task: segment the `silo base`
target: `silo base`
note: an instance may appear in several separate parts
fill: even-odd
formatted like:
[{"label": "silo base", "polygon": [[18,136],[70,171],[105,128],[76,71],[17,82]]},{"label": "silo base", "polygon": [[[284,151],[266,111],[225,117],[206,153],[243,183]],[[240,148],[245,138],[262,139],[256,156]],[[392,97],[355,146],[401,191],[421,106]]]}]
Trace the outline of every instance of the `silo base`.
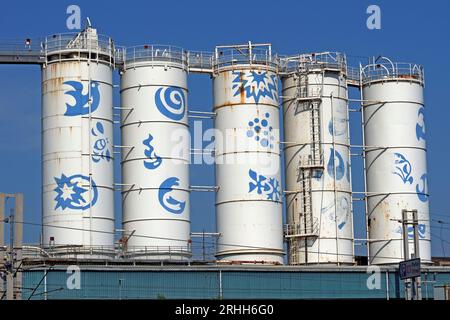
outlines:
[{"label": "silo base", "polygon": [[180,262],[184,262],[189,261],[192,256],[191,250],[187,250],[180,249],[176,250],[172,249],[173,250],[167,249],[149,249],[129,249],[123,254],[123,258],[132,260],[141,261],[159,261]]},{"label": "silo base", "polygon": [[250,252],[236,253],[238,252],[227,252],[217,253],[216,256],[218,260],[217,263],[220,264],[241,264],[276,265],[281,265],[285,262],[283,262],[284,251],[276,251],[268,253],[264,253],[258,252],[257,254]]},{"label": "silo base", "polygon": [[110,260],[114,259],[116,255],[116,251],[113,248],[95,247],[79,246],[73,245],[57,245],[59,246],[42,247],[49,257],[56,258],[66,259],[85,260]]}]

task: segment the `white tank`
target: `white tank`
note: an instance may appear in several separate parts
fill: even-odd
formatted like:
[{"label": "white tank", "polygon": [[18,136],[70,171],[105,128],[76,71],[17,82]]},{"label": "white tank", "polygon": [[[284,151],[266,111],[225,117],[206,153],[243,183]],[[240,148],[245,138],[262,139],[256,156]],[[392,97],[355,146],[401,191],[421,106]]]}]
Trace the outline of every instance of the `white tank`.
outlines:
[{"label": "white tank", "polygon": [[289,251],[289,264],[295,265],[304,264],[354,264],[353,234],[349,134],[348,118],[348,92],[346,80],[346,62],[344,54],[326,52],[324,53],[306,54],[282,59],[282,85],[285,149],[286,203],[287,224],[284,229]]},{"label": "white tank", "polygon": [[127,48],[121,81],[122,133],[123,226],[126,231],[128,256],[135,259],[158,260],[185,260],[191,256],[190,239],[189,184],[189,172],[190,146],[188,126],[187,92],[187,65],[185,52],[179,48],[167,46],[146,46]]},{"label": "white tank", "polygon": [[216,47],[214,66],[213,84],[216,139],[216,184],[218,188],[216,200],[217,231],[220,233],[216,256],[221,261],[238,261],[242,263],[270,263],[279,264],[283,263],[282,201],[280,168],[279,119],[277,64],[271,54],[270,45],[249,45]]},{"label": "white tank", "polygon": [[114,47],[111,39],[97,34],[95,29],[89,28],[78,34],[66,34],[47,37],[45,44],[46,61],[42,70],[42,121],[43,237],[42,241],[45,248],[51,247],[56,253],[66,254],[88,252],[90,257],[112,253],[114,248],[114,196],[113,173],[113,130],[112,73],[114,66]]},{"label": "white tank", "polygon": [[[396,264],[403,259],[402,210],[418,210],[419,253],[423,263],[431,263],[430,232],[426,158],[426,141],[424,119],[424,102],[423,98],[424,76],[422,67],[414,64],[392,63],[387,57],[361,68],[365,145],[365,162],[367,185],[367,209],[370,244],[369,255],[371,264]],[[414,253],[412,225],[409,229],[409,253]]]}]

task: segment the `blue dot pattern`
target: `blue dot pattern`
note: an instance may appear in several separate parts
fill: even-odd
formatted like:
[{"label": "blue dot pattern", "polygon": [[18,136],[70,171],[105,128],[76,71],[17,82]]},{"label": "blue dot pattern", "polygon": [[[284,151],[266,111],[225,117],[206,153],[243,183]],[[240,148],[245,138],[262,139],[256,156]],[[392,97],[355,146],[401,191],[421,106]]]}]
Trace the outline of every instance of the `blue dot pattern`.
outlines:
[{"label": "blue dot pattern", "polygon": [[247,137],[256,139],[255,141],[259,142],[261,146],[266,147],[273,149],[274,147],[274,143],[273,128],[270,124],[269,119],[271,115],[267,112],[261,117],[256,117],[248,122],[249,128],[247,132]]}]

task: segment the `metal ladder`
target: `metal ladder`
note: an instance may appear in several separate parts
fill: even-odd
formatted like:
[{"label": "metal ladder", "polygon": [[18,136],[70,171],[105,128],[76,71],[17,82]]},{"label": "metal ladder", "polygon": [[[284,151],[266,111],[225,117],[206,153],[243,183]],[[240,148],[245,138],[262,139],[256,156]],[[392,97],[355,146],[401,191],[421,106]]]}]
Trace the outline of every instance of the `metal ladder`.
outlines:
[{"label": "metal ladder", "polygon": [[311,178],[311,169],[304,170],[300,169],[301,180],[302,202],[301,200],[303,212],[299,214],[301,218],[303,215],[303,221],[305,233],[312,229],[310,225],[308,225],[307,220],[312,221],[313,216],[312,207],[312,196],[311,183],[312,185]]},{"label": "metal ladder", "polygon": [[323,159],[321,139],[321,135],[320,112],[320,107],[321,101],[317,99],[311,100],[310,130],[311,142],[311,146],[312,166],[319,168],[323,168]]},{"label": "metal ladder", "polygon": [[312,198],[312,182],[314,178],[314,173],[324,170],[324,165],[321,138],[321,123],[320,110],[322,90],[323,85],[315,92],[310,91],[308,80],[308,72],[299,71],[298,76],[296,94],[296,99],[298,104],[305,104],[304,109],[309,110],[310,118],[310,154],[305,157],[300,157],[297,169],[297,181],[300,185],[301,203],[299,212],[294,212],[294,223],[287,226],[286,238],[289,238],[290,252],[290,264],[301,264],[298,248],[301,241],[305,241],[305,263],[307,263],[307,247],[306,243],[309,238],[317,238],[319,234],[318,218],[314,218]]},{"label": "metal ladder", "polygon": [[302,194],[303,211],[303,215],[305,223],[305,235],[314,234],[313,226],[314,224],[312,202],[312,186],[313,172],[324,169],[322,145],[321,140],[321,125],[320,108],[321,102],[322,86],[314,91],[309,89],[308,72],[299,72],[298,86],[297,91],[297,99],[299,103],[304,103],[308,104],[310,119],[310,154],[305,158],[300,158],[298,165],[298,182],[300,182]]}]

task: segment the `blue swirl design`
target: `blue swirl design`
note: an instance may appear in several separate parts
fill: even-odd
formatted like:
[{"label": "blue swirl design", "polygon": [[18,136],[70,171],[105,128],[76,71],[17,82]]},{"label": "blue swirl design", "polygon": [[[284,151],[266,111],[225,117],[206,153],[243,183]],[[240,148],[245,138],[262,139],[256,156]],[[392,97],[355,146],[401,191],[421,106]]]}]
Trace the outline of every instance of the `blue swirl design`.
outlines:
[{"label": "blue swirl design", "polygon": [[[418,232],[419,238],[424,239],[425,237],[426,229],[426,225],[424,224],[418,224]],[[408,229],[408,238],[413,238],[414,236],[414,230],[413,226],[409,226]]]},{"label": "blue swirl design", "polygon": [[96,164],[102,160],[106,160],[107,162],[111,161],[111,152],[109,147],[109,139],[104,137],[105,130],[102,123],[98,121],[95,126],[95,127],[91,129],[91,134],[97,138],[94,142],[93,147],[92,159]]},{"label": "blue swirl design", "polygon": [[183,119],[185,115],[186,111],[186,99],[184,93],[182,89],[177,87],[161,87],[156,91],[155,96],[155,103],[159,112],[171,120],[178,121]]},{"label": "blue swirl design", "polygon": [[330,148],[330,157],[327,166],[327,171],[329,175],[333,178],[334,178],[335,170],[334,171],[335,163],[335,158],[339,159],[338,160],[338,164],[336,168],[336,175],[335,179],[340,181],[343,177],[345,173],[345,164],[343,159],[340,153],[339,152],[334,150],[334,148]]},{"label": "blue swirl design", "polygon": [[423,174],[420,178],[421,181],[423,185],[424,186],[420,187],[420,181],[419,184],[416,184],[416,190],[417,196],[421,202],[426,202],[428,201],[427,188],[427,174]]},{"label": "blue swirl design", "polygon": [[162,161],[162,158],[155,154],[154,148],[151,144],[153,137],[150,133],[147,139],[143,140],[143,145],[149,148],[144,151],[144,154],[148,160],[143,161],[145,168],[152,170],[157,168],[161,165]]},{"label": "blue swirl design", "polygon": [[158,194],[158,198],[161,205],[164,209],[171,213],[176,214],[182,214],[184,210],[186,205],[186,201],[180,201],[173,198],[173,197],[168,194],[173,191],[173,187],[179,186],[179,179],[175,177],[170,177],[164,181],[160,186]]},{"label": "blue swirl design", "polygon": [[89,177],[78,174],[67,177],[66,175],[62,174],[60,178],[54,177],[57,187],[53,190],[58,194],[55,198],[56,204],[55,209],[60,208],[64,211],[66,208],[78,210],[84,210],[90,207],[94,206],[97,201],[98,197],[98,190],[96,184],[92,179],[92,188],[93,196],[90,203],[86,197],[89,197],[89,188],[84,186],[89,186]]},{"label": "blue swirl design", "polygon": [[267,72],[250,70],[252,71],[246,73],[239,71],[233,71],[232,75],[235,75],[232,82],[232,89],[235,90],[233,95],[236,96],[241,94],[241,91],[244,91],[246,98],[254,98],[255,103],[259,103],[260,97],[267,97],[273,100],[278,104],[278,90],[277,86],[278,82],[278,79],[276,75],[270,75],[269,77]]},{"label": "blue swirl design", "polygon": [[[419,238],[424,239],[425,239],[426,231],[426,225],[424,224],[418,224],[418,232]],[[409,225],[407,230],[408,232],[408,238],[412,239],[413,237],[414,239],[414,227]],[[398,227],[395,231],[396,233],[401,234],[403,233],[403,231],[402,227]]]},{"label": "blue swirl design", "polygon": [[335,136],[339,136],[343,135],[347,133],[347,120],[344,118],[337,118],[336,116],[335,120],[335,124],[333,129],[333,122],[334,121],[330,120],[328,126],[328,130],[330,134]]},{"label": "blue swirl design", "polygon": [[[75,100],[75,104],[73,105],[66,103],[66,112],[63,114],[66,116],[76,116],[89,114],[89,93],[86,89],[87,94],[83,94],[84,87],[82,82],[76,81],[67,81],[63,84],[73,87],[73,90],[63,92],[67,95],[72,96]],[[100,101],[99,83],[95,81],[90,82],[91,86],[90,93],[91,97],[91,112],[94,112],[99,107]]]},{"label": "blue swirl design", "polygon": [[342,231],[343,227],[347,224],[350,214],[350,211],[349,200],[344,196],[343,196],[338,199],[337,217],[339,221],[338,222],[338,229]]},{"label": "blue swirl design", "polygon": [[338,225],[337,226],[339,230],[342,230],[348,222],[350,215],[350,210],[349,201],[346,196],[338,196],[336,203],[337,203],[337,208],[336,213],[334,209],[335,205],[334,201],[330,202],[327,206],[322,207],[321,214],[327,214],[329,219],[332,221],[337,221]]},{"label": "blue swirl design", "polygon": [[346,178],[349,183],[350,181],[350,164],[351,163],[347,162],[346,167]]},{"label": "blue swirl design", "polygon": [[416,125],[416,137],[419,142],[422,138],[425,142],[426,138],[425,131],[425,111],[424,107],[421,107],[418,112],[418,115],[419,119],[417,124]]},{"label": "blue swirl design", "polygon": [[411,175],[412,169],[412,167],[410,163],[406,158],[405,156],[399,153],[394,153],[395,161],[394,159],[395,167],[396,171],[392,173],[400,177],[404,184],[408,183],[412,184],[414,179]]}]

